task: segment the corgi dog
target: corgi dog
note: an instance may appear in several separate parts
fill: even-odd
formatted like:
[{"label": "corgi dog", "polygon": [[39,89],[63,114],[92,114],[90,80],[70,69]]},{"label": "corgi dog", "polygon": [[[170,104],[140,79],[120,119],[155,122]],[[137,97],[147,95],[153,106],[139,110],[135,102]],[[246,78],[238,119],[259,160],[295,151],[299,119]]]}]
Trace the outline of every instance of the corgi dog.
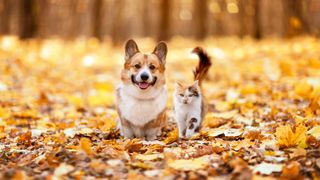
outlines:
[{"label": "corgi dog", "polygon": [[211,62],[210,58],[202,48],[198,47],[192,51],[199,56],[199,63],[194,73],[194,82],[191,84],[185,84],[177,81],[174,96],[174,104],[175,116],[177,123],[180,138],[189,138],[191,137],[200,130],[202,123],[204,117],[206,112],[206,106],[201,88],[201,83],[207,75],[208,71],[211,66]]},{"label": "corgi dog", "polygon": [[165,77],[165,67],[167,51],[167,45],[163,42],[158,43],[153,52],[149,54],[145,54],[139,51],[139,49],[135,41],[131,39],[126,42],[125,49],[125,59],[124,66],[121,73],[121,85],[116,90],[116,105],[120,120],[119,122],[120,134],[126,138],[139,138],[149,140],[155,140],[157,136],[161,134],[161,130],[167,121],[166,107],[167,101],[167,91],[165,85],[166,84]]}]

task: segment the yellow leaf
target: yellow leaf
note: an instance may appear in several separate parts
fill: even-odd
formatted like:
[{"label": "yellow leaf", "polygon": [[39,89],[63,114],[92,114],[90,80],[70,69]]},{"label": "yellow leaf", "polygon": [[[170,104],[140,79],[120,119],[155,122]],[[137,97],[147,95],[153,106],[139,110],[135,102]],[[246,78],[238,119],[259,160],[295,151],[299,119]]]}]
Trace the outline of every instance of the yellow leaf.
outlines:
[{"label": "yellow leaf", "polygon": [[310,96],[310,106],[312,110],[314,110],[318,109],[320,104],[319,105],[320,95],[320,87],[316,87],[318,88],[314,88]]},{"label": "yellow leaf", "polygon": [[104,83],[100,82],[99,83],[95,83],[94,87],[99,90],[105,90],[103,91],[113,92],[114,90],[113,85],[112,83],[102,82]]},{"label": "yellow leaf", "polygon": [[279,66],[280,64],[281,73],[288,76],[293,76],[295,75],[295,71],[293,62],[289,59],[283,59],[282,61],[281,59]]},{"label": "yellow leaf", "polygon": [[89,96],[88,101],[89,105],[92,106],[110,106],[114,104],[114,93],[112,92],[107,91],[103,90],[96,90],[94,94]]},{"label": "yellow leaf", "polygon": [[298,116],[294,116],[294,119],[296,124],[300,124],[306,122],[307,118],[300,116],[296,115]]},{"label": "yellow leaf", "polygon": [[82,134],[86,134],[87,135],[93,133],[94,131],[90,128],[85,127],[85,128],[80,129],[79,133]]},{"label": "yellow leaf", "polygon": [[309,130],[307,133],[313,136],[318,140],[320,140],[320,125],[316,126]]},{"label": "yellow leaf", "polygon": [[178,140],[179,139],[178,130],[176,127],[175,129],[171,131],[168,135],[168,136],[164,141],[165,144],[170,144]]},{"label": "yellow leaf", "polygon": [[299,124],[296,128],[294,132],[290,126],[291,125],[286,125],[280,126],[276,129],[276,133],[275,134],[277,139],[277,143],[279,147],[287,148],[288,147],[294,147],[298,146],[302,148],[306,148],[307,147],[306,142],[306,131],[307,129],[304,124]]},{"label": "yellow leaf", "polygon": [[240,93],[244,95],[252,94],[256,94],[258,92],[258,88],[253,84],[249,84],[242,86],[240,90]]},{"label": "yellow leaf", "polygon": [[79,96],[71,95],[67,95],[66,98],[68,101],[70,103],[76,106],[80,106],[80,107],[84,106],[83,98]]},{"label": "yellow leaf", "polygon": [[10,117],[10,112],[6,109],[0,107],[0,119],[3,118],[1,119],[5,119],[9,117]]},{"label": "yellow leaf", "polygon": [[232,109],[232,104],[228,102],[224,101],[220,101],[215,104],[215,108],[219,111],[228,111]]},{"label": "yellow leaf", "polygon": [[138,154],[134,156],[134,158],[139,160],[146,161],[150,161],[159,159],[163,159],[164,157],[165,156],[161,153],[158,153],[154,154]]},{"label": "yellow leaf", "polygon": [[305,81],[302,81],[295,85],[294,91],[296,95],[297,93],[297,95],[302,97],[304,98],[308,98],[312,92],[313,88],[313,86],[309,84]]},{"label": "yellow leaf", "polygon": [[201,158],[189,159],[184,159],[172,160],[168,162],[168,166],[171,168],[178,170],[185,171],[193,171],[206,168],[209,164],[209,160],[208,159],[204,157],[199,157]]},{"label": "yellow leaf", "polygon": [[146,169],[150,169],[153,167],[151,165],[143,162],[133,162],[135,163],[130,163],[130,165],[134,168]]},{"label": "yellow leaf", "polygon": [[89,154],[89,156],[94,154],[94,153],[91,147],[92,147],[92,143],[91,143],[90,139],[86,138],[81,138],[80,141],[79,148],[84,151],[88,156]]},{"label": "yellow leaf", "polygon": [[206,127],[215,128],[220,126],[228,122],[228,120],[227,119],[219,118],[214,118],[216,117],[212,116],[212,113],[209,113],[205,118],[203,124]]}]

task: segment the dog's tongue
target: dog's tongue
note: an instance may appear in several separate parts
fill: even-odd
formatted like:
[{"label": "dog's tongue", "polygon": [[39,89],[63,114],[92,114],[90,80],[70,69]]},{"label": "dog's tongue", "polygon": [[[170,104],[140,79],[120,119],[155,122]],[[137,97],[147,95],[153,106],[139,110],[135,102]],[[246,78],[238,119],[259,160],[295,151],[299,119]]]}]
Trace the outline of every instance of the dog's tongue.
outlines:
[{"label": "dog's tongue", "polygon": [[138,82],[138,86],[142,89],[144,89],[148,88],[149,84],[144,82],[140,82],[139,84]]}]

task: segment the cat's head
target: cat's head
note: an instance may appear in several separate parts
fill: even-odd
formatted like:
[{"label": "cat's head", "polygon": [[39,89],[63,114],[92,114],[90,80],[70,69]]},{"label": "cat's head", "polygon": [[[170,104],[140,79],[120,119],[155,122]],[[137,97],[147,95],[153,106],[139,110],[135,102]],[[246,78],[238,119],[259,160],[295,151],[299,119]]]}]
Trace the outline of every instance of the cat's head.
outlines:
[{"label": "cat's head", "polygon": [[191,84],[187,85],[179,82],[176,83],[176,88],[175,95],[179,102],[184,104],[188,104],[192,103],[195,99],[199,98],[201,91],[200,93],[200,89],[199,84],[197,79],[193,84],[189,85]]}]

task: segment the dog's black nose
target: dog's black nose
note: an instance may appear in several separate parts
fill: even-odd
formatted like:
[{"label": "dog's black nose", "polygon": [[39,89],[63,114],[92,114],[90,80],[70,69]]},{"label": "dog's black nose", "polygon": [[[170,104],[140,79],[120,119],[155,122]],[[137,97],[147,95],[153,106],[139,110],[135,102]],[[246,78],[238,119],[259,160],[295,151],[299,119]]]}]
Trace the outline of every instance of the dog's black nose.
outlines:
[{"label": "dog's black nose", "polygon": [[140,76],[143,81],[144,81],[148,80],[149,76],[147,73],[142,73]]}]

